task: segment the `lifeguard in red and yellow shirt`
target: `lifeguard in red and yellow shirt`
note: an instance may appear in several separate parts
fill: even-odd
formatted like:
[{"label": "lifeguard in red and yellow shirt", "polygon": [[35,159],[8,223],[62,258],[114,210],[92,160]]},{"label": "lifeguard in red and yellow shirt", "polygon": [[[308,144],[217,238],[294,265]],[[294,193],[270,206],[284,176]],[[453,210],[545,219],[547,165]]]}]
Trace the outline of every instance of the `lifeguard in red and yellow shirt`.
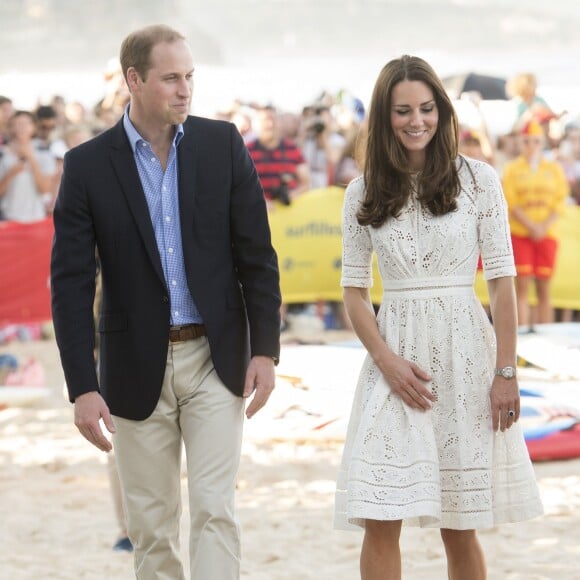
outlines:
[{"label": "lifeguard in red and yellow shirt", "polygon": [[514,255],[517,273],[516,285],[519,327],[532,327],[533,322],[528,301],[528,289],[530,281],[534,277],[538,302],[536,322],[541,323],[553,322],[554,317],[550,297],[550,280],[553,274],[558,245],[558,221],[564,210],[569,189],[564,172],[559,164],[543,158],[544,133],[542,128],[536,121],[529,121],[521,130],[521,155],[504,166],[503,187],[508,206]]}]

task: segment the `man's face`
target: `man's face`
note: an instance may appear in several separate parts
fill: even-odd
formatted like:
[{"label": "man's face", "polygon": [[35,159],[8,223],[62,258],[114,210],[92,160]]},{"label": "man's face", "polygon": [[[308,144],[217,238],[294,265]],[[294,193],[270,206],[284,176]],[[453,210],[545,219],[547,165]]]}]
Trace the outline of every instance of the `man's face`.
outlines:
[{"label": "man's face", "polygon": [[176,125],[185,121],[189,113],[193,87],[193,64],[190,49],[185,41],[180,40],[170,43],[164,42],[156,45],[153,49],[151,55],[151,67],[143,80],[134,69],[130,68],[127,74],[133,100],[132,104],[137,108],[138,114],[147,117],[148,121],[164,125]]},{"label": "man's face", "polygon": [[36,128],[36,136],[40,139],[45,140],[49,140],[52,134],[55,130],[57,125],[56,118],[42,118],[37,121]]},{"label": "man's face", "polygon": [[265,109],[258,112],[256,119],[256,127],[259,137],[263,140],[267,141],[275,137],[278,132],[278,120],[275,112],[269,109]]}]

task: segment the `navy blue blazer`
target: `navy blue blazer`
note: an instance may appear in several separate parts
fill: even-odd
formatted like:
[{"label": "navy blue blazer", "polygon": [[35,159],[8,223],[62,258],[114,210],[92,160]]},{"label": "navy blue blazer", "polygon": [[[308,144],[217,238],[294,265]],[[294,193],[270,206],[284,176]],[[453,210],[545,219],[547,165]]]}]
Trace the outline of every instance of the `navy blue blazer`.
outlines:
[{"label": "navy blue blazer", "polygon": [[[166,362],[170,316],[169,295],[149,213],[132,151],[121,122],[109,130],[66,154],[64,172],[54,212],[55,231],[51,264],[52,313],[59,350],[71,401],[85,392],[99,390],[114,415],[135,420],[147,419],[158,403]],[[276,253],[272,247],[264,195],[253,163],[236,128],[230,123],[188,116],[178,150],[180,219],[187,284],[204,322],[215,369],[227,388],[241,397],[250,355],[279,356],[280,302],[279,276]],[[93,356],[94,335],[93,304],[95,289],[95,248],[100,258],[103,293],[98,331],[100,335],[100,376],[97,380]]]}]

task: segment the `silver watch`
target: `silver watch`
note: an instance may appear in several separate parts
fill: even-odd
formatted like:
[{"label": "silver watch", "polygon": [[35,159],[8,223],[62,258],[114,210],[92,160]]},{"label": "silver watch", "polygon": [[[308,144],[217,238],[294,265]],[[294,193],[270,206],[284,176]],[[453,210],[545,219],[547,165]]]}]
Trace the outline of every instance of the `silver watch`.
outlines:
[{"label": "silver watch", "polygon": [[506,379],[511,379],[515,378],[516,374],[516,368],[512,366],[506,366],[504,367],[495,369],[495,375],[497,376],[501,376]]}]

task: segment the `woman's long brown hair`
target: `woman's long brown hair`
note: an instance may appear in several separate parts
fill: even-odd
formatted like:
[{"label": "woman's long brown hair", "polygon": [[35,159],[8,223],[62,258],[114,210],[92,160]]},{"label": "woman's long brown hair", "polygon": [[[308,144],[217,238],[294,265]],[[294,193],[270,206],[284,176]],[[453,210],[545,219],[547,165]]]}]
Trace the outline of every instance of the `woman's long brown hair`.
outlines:
[{"label": "woman's long brown hair", "polygon": [[461,188],[455,161],[458,154],[458,120],[451,102],[439,78],[429,64],[417,57],[405,55],[387,63],[380,73],[374,88],[370,107],[364,171],[366,194],[357,216],[359,224],[379,227],[390,217],[397,217],[404,207],[411,193],[412,171],[409,166],[406,150],[394,134],[391,123],[392,92],[395,85],[403,80],[422,81],[432,89],[439,117],[437,130],[427,147],[425,166],[418,178],[418,198],[421,204],[434,215],[442,215],[455,210],[457,206],[456,200]]}]

